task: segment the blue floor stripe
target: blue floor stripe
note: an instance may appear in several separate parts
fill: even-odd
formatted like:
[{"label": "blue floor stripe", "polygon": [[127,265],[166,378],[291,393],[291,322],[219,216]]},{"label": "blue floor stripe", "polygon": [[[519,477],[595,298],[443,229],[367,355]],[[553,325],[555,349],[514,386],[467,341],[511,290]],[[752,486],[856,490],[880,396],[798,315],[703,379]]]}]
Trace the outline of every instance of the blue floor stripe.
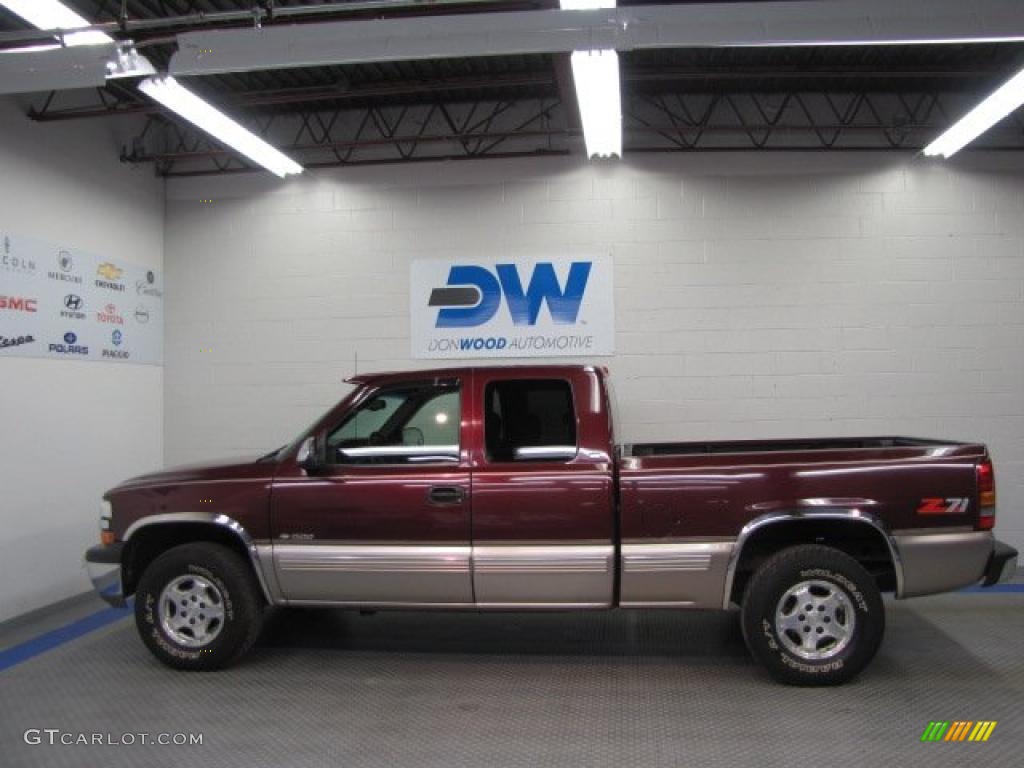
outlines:
[{"label": "blue floor stripe", "polygon": [[51,631],[0,652],[0,671],[3,671],[84,635],[132,615],[132,610],[129,606],[122,608],[108,608],[89,615],[67,625]]},{"label": "blue floor stripe", "polygon": [[977,594],[996,593],[1019,593],[1024,592],[1024,583],[1002,583],[987,587],[983,587],[979,586],[971,587],[960,590],[961,592]]}]

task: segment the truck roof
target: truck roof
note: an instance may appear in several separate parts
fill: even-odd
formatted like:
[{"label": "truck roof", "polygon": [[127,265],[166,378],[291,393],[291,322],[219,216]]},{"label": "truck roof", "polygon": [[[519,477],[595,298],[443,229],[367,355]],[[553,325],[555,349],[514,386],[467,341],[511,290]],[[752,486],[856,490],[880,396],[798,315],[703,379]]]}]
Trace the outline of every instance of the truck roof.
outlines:
[{"label": "truck roof", "polygon": [[388,383],[395,380],[408,380],[413,377],[426,379],[447,378],[464,375],[474,370],[514,370],[524,376],[535,377],[549,377],[563,375],[569,372],[588,371],[596,370],[596,366],[586,365],[566,365],[509,365],[467,366],[447,368],[417,369],[359,374],[346,378],[345,382],[359,385]]}]

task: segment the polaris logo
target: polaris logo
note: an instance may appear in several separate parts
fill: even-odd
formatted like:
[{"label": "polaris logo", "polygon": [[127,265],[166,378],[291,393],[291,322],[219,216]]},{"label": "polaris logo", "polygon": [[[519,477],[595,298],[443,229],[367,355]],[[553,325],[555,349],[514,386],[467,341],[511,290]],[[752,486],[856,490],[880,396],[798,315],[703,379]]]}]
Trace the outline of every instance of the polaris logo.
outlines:
[{"label": "polaris logo", "polygon": [[560,325],[572,325],[576,323],[592,267],[592,262],[572,262],[563,288],[551,262],[540,262],[535,265],[525,290],[517,267],[513,264],[496,264],[493,271],[482,266],[468,265],[451,266],[446,287],[432,289],[428,306],[439,307],[435,328],[460,328],[480,326],[489,321],[498,313],[503,294],[513,323],[517,326],[535,326],[543,306],[546,302],[553,323]]}]

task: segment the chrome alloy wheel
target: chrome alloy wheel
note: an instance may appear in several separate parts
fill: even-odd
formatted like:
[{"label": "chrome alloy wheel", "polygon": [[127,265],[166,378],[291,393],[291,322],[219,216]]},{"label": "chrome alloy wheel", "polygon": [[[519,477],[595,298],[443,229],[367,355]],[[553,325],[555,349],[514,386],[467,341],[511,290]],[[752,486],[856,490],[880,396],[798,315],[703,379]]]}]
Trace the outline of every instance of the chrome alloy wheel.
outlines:
[{"label": "chrome alloy wheel", "polygon": [[775,616],[775,630],[779,639],[788,650],[800,658],[817,661],[833,658],[845,649],[854,634],[856,618],[852,600],[845,591],[833,583],[822,580],[809,580],[797,583],[783,594],[777,606]]},{"label": "chrome alloy wheel", "polygon": [[158,602],[158,616],[164,632],[178,644],[188,647],[199,647],[207,645],[219,635],[224,625],[224,611],[223,600],[220,590],[208,579],[195,575],[184,575],[171,580],[161,592]]}]

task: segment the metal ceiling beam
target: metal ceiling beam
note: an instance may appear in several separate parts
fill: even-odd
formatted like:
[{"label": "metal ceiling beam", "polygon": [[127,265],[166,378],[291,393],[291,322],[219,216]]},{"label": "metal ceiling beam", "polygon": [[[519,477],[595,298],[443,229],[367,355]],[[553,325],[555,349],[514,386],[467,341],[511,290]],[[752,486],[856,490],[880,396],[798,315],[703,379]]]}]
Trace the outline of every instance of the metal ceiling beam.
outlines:
[{"label": "metal ceiling beam", "polygon": [[[523,74],[460,77],[431,80],[414,80],[347,88],[338,86],[318,86],[302,88],[269,89],[222,96],[216,99],[221,106],[255,109],[328,102],[342,103],[362,100],[389,99],[423,95],[435,100],[437,95],[462,90],[479,92],[521,87],[554,87],[554,76],[546,73],[527,73]],[[35,121],[45,122],[135,114],[154,114],[164,111],[160,105],[145,101],[118,101],[101,103],[94,106],[81,106],[55,110],[51,102],[39,110],[32,106],[27,115]]]},{"label": "metal ceiling beam", "polygon": [[0,95],[64,89],[99,87],[106,83],[107,63],[115,58],[116,45],[112,44],[106,45],[68,47],[50,50],[0,54]]},{"label": "metal ceiling beam", "polygon": [[169,70],[173,75],[196,75],[341,64],[484,56],[565,53],[573,50],[616,49],[621,51],[664,48],[753,47],[820,45],[872,45],[1024,41],[1024,4],[1016,0],[864,0],[853,2],[797,2],[783,1],[636,6],[586,11],[551,10],[319,23],[251,29],[201,31],[178,35],[179,50],[171,59]]}]

